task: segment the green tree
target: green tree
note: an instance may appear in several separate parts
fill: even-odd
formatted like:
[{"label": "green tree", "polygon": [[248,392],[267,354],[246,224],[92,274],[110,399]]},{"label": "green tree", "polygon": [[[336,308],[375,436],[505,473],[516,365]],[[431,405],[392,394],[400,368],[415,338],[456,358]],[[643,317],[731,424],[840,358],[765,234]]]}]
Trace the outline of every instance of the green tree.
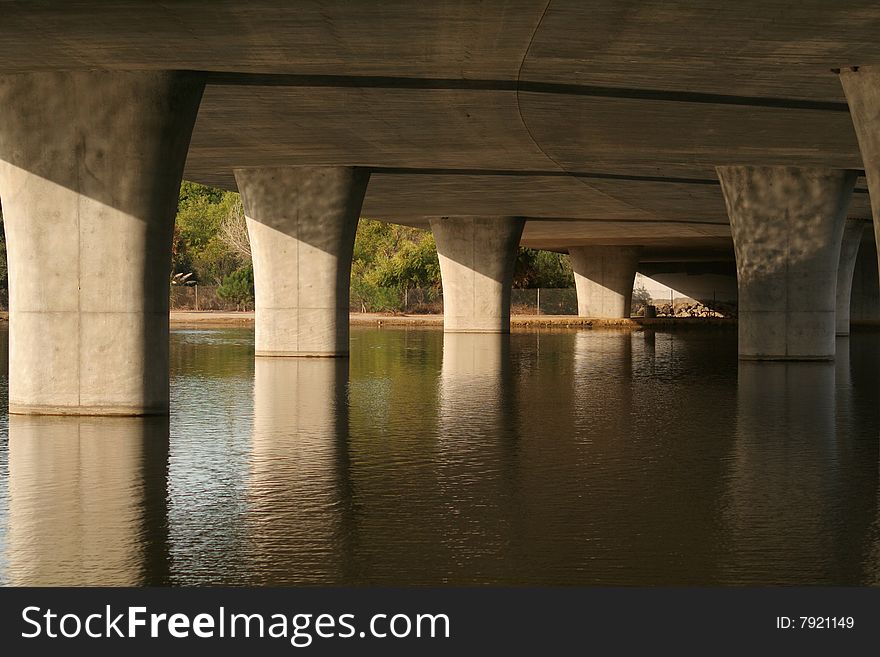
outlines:
[{"label": "green tree", "polygon": [[244,310],[253,304],[255,296],[254,287],[254,276],[252,266],[244,266],[225,276],[223,281],[217,290],[217,295],[226,301],[236,304],[238,310]]},{"label": "green tree", "polygon": [[353,302],[368,311],[389,311],[400,310],[403,305],[404,291],[413,288],[426,288],[439,294],[440,284],[439,262],[433,237],[430,231],[368,219],[361,219],[355,243],[352,266],[351,291]]},{"label": "green tree", "polygon": [[521,247],[518,254],[515,269],[513,287],[520,288],[567,288],[574,286],[574,279],[572,269],[567,254]]},{"label": "green tree", "polygon": [[221,284],[225,278],[244,264],[240,256],[226,245],[221,234],[221,228],[225,219],[240,203],[239,195],[233,192],[224,191],[196,183],[184,181],[181,186],[180,198],[176,220],[172,257],[172,273],[193,273],[196,281],[205,284]]}]

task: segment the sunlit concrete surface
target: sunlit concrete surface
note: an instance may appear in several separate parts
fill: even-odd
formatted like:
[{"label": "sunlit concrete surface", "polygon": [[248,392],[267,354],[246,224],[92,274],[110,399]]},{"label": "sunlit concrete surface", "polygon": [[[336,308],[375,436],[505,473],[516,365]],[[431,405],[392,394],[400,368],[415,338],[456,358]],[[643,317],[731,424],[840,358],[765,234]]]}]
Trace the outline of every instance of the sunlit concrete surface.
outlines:
[{"label": "sunlit concrete surface", "polygon": [[[404,0],[381,0],[364,5],[338,0],[284,3],[268,0],[212,2],[210,13],[194,4],[88,0],[76,3],[5,3],[0,28],[0,58],[6,71],[84,68],[120,70],[195,70],[210,74],[186,169],[187,178],[234,189],[234,167],[356,165],[375,168],[364,209],[367,216],[412,217],[458,214],[519,215],[543,219],[572,218],[594,222],[575,229],[585,241],[608,220],[635,224],[614,237],[637,235],[640,242],[664,243],[675,225],[707,232],[684,240],[692,247],[730,245],[726,214],[713,167],[726,164],[761,164],[863,169],[857,138],[835,69],[880,62],[876,37],[880,7],[856,1],[784,4],[756,1],[700,6],[680,0],[622,6],[613,0],[509,0],[473,5],[447,0],[416,6]],[[570,235],[559,225],[550,232],[528,225],[524,243],[566,246]],[[868,217],[868,195],[858,194],[852,216]]]},{"label": "sunlit concrete surface", "polygon": [[[601,246],[637,247],[646,262],[733,262],[736,250],[716,167],[784,167],[846,171],[857,180],[845,217],[870,219],[867,185],[877,186],[877,119],[880,6],[856,1],[811,3],[746,2],[699,6],[680,0],[622,5],[612,0],[511,0],[474,4],[445,0],[417,6],[403,0],[351,3],[344,0],[213,2],[208,12],[199,4],[87,0],[75,3],[4,3],[1,36],[0,190],[9,233],[12,339],[11,409],[31,413],[167,413],[167,309],[158,292],[169,254],[172,193],[185,162],[185,178],[236,190],[235,171],[334,167],[371,172],[362,215],[429,228],[429,217],[523,217],[521,245],[553,249]],[[311,273],[321,302],[292,298],[291,259],[269,255],[292,244],[256,220],[258,305],[274,318],[258,324],[258,351],[280,355],[340,355],[346,351],[342,282],[332,296],[325,280],[345,271],[346,231]],[[790,295],[785,317],[812,315],[823,345],[769,347],[769,357],[828,357],[834,352],[823,319]],[[447,330],[506,330],[504,299],[485,312],[476,294],[471,311],[447,313]],[[459,285],[446,276],[447,298],[460,299]],[[38,260],[50,271],[35,272]]]},{"label": "sunlit concrete surface", "polygon": [[252,253],[255,284],[256,356],[345,356],[349,350],[349,290],[352,254],[361,206],[369,179],[369,171],[348,167],[300,167],[294,168],[237,169],[235,173],[245,210]]},{"label": "sunlit concrete surface", "polygon": [[9,404],[11,413],[75,415],[136,415],[168,412],[168,342],[169,282],[172,232],[183,165],[203,85],[202,76],[158,71],[134,73],[90,71],[10,74],[0,73],[0,188],[8,257],[10,322]]},{"label": "sunlit concrete surface", "polygon": [[516,257],[524,222],[522,217],[441,217],[431,219],[430,225],[434,235],[440,264],[444,298],[444,331],[449,332],[474,332],[505,333],[510,331],[510,300]]}]

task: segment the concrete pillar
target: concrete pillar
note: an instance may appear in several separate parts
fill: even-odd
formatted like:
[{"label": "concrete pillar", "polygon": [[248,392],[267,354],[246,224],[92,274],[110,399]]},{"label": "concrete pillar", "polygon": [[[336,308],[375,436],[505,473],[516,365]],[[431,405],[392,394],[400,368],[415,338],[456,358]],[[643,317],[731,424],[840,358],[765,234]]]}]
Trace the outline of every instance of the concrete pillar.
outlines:
[{"label": "concrete pillar", "polygon": [[599,318],[628,318],[631,314],[631,303],[634,280],[638,264],[638,247],[597,246],[569,248],[570,261],[574,272],[578,303],[578,315],[582,317]]},{"label": "concrete pillar", "polygon": [[850,312],[852,285],[855,266],[865,222],[855,219],[848,219],[845,224],[841,245],[838,270],[836,301],[836,334],[842,337],[850,334]]},{"label": "concrete pillar", "polygon": [[868,186],[876,241],[880,244],[880,66],[874,65],[842,69],[839,76],[849,107],[861,154]]},{"label": "concrete pillar", "polygon": [[168,585],[167,573],[163,576],[168,560],[167,476],[169,437],[168,417],[42,417],[13,415],[9,419],[8,475],[9,505],[6,521],[7,539],[4,556],[9,583],[16,586],[123,586]]},{"label": "concrete pillar", "polygon": [[291,357],[326,356],[347,356],[349,352],[349,306],[351,261],[358,220],[369,177],[368,170],[350,167],[285,167],[277,168],[238,169],[234,172],[244,206],[253,259],[255,283],[255,347],[257,356]]},{"label": "concrete pillar", "polygon": [[445,332],[506,333],[510,331],[510,308],[511,288],[519,243],[525,222],[522,217],[490,216],[483,217],[464,216],[432,218],[430,222],[437,248],[442,276]]},{"label": "concrete pillar", "polygon": [[739,354],[741,359],[764,360],[827,360],[834,358],[837,273],[844,219],[856,176],[853,171],[780,167],[726,166],[717,169],[729,216],[736,255],[738,280]]},{"label": "concrete pillar", "polygon": [[850,308],[851,325],[876,325],[880,320],[880,272],[878,272],[878,255],[872,227],[866,226],[856,260],[852,282]]},{"label": "concrete pillar", "polygon": [[183,167],[203,88],[202,78],[194,74],[167,72],[88,72],[81,71],[0,75],[0,187],[8,249],[10,324],[9,406],[11,414],[131,415],[167,413],[169,403],[168,352],[169,271],[173,225]]}]

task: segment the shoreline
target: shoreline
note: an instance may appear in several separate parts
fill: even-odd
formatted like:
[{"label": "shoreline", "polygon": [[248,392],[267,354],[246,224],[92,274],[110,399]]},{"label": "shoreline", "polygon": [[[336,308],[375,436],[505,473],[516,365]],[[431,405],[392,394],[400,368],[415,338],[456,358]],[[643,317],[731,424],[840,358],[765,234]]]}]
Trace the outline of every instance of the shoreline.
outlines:
[{"label": "shoreline", "polygon": [[[565,315],[512,315],[510,328],[591,328],[635,330],[645,327],[708,328],[731,327],[736,325],[736,319],[695,317],[681,318],[665,318],[594,319]],[[172,311],[170,315],[171,326],[179,328],[192,327],[241,327],[254,325],[254,312],[198,311]],[[357,326],[429,328],[443,327],[443,316],[439,314],[419,315],[401,315],[374,313],[350,313],[350,325]]]},{"label": "shoreline", "polygon": [[[566,315],[512,315],[511,320],[511,329],[548,328],[638,330],[645,328],[681,328],[694,329],[735,327],[738,320],[731,318],[677,317],[604,319],[588,318]],[[197,328],[250,327],[254,326],[254,311],[170,311],[170,324],[171,328]],[[355,326],[429,328],[443,327],[443,316],[439,314],[415,315],[401,315],[374,313],[350,313],[350,325]],[[880,320],[853,320],[851,324],[853,330],[880,330]],[[8,311],[0,311],[0,322],[8,322]]]}]

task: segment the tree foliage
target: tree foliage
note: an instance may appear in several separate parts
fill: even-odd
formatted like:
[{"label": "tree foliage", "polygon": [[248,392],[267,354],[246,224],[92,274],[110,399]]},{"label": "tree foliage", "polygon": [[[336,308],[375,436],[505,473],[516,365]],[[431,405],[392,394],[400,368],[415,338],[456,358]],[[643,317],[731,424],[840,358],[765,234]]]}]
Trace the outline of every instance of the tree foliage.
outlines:
[{"label": "tree foliage", "polygon": [[193,273],[196,283],[220,285],[227,276],[246,263],[242,255],[232,250],[224,240],[221,231],[224,221],[241,206],[238,194],[191,182],[183,181],[176,220],[172,256],[172,273]]},{"label": "tree foliage", "polygon": [[430,231],[368,219],[361,219],[355,243],[352,267],[352,279],[361,279],[370,284],[380,287],[403,289],[417,287],[438,287],[440,283],[439,263],[433,236]]},{"label": "tree foliage", "polygon": [[526,248],[520,248],[516,263],[513,285],[516,288],[565,288],[574,286],[573,272],[567,254]]},{"label": "tree foliage", "polygon": [[[239,194],[184,180],[181,186],[173,238],[171,280],[219,286],[217,294],[241,307],[253,302],[254,294],[250,244]],[[355,242],[351,276],[352,300],[368,310],[400,310],[408,292],[418,289],[420,302],[435,303],[441,293],[440,267],[433,236],[429,230],[361,218]],[[514,287],[572,287],[573,276],[566,254],[522,248],[518,254]],[[7,280],[4,234],[0,229],[0,303],[5,303]]]},{"label": "tree foliage", "polygon": [[254,275],[252,266],[244,266],[225,276],[222,283],[217,290],[217,295],[222,299],[235,304],[239,310],[244,310],[254,302],[255,293],[254,286]]}]

